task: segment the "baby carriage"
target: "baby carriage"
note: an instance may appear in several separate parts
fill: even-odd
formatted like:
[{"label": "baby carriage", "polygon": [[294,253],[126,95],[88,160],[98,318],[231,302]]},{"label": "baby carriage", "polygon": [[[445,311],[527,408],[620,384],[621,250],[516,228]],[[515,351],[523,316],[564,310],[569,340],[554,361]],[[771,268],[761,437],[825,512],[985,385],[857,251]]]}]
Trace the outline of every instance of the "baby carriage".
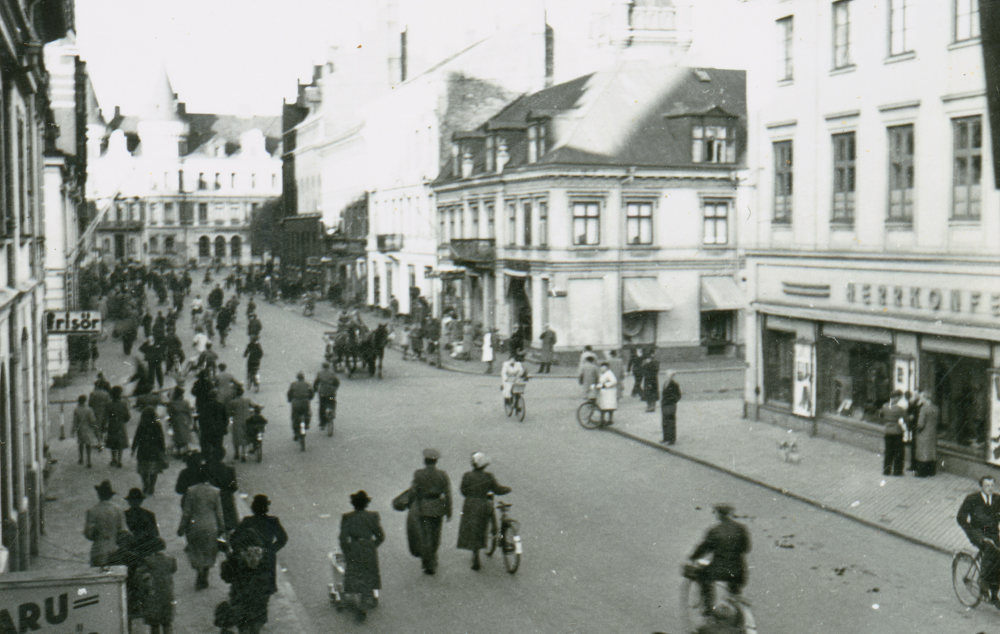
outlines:
[{"label": "baby carriage", "polygon": [[[346,570],[346,562],[344,554],[338,550],[327,553],[331,565],[332,581],[328,586],[330,599],[337,611],[340,612],[352,602],[356,604],[359,600],[359,595],[348,595],[344,590],[344,578]],[[379,598],[379,589],[374,591],[374,599],[376,606]]]}]

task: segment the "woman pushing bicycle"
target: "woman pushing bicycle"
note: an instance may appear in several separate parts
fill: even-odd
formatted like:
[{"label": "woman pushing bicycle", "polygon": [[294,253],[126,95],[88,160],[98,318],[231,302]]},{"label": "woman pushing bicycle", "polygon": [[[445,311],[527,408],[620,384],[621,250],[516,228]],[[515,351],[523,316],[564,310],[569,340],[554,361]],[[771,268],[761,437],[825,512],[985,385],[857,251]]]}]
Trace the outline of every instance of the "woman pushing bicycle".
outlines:
[{"label": "woman pushing bicycle", "polygon": [[460,490],[465,497],[459,528],[457,548],[473,551],[472,570],[480,570],[479,550],[486,548],[486,537],[494,518],[492,494],[503,495],[510,492],[511,488],[498,484],[493,474],[484,470],[491,462],[485,453],[477,452],[470,457],[473,470],[463,474]]}]

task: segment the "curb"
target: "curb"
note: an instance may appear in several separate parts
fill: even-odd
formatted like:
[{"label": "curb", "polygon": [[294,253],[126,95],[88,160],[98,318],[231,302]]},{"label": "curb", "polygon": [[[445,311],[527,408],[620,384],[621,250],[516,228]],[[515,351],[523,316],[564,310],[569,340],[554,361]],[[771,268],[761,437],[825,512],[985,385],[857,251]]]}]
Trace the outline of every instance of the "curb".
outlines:
[{"label": "curb", "polygon": [[856,516],[835,507],[831,507],[812,499],[729,469],[654,441],[646,439],[616,428],[612,427],[605,430],[657,449],[661,451],[728,475],[732,476],[744,481],[775,492],[787,497],[807,504],[821,510],[840,516],[881,532],[900,538],[915,544],[949,556],[955,555],[954,551]]}]

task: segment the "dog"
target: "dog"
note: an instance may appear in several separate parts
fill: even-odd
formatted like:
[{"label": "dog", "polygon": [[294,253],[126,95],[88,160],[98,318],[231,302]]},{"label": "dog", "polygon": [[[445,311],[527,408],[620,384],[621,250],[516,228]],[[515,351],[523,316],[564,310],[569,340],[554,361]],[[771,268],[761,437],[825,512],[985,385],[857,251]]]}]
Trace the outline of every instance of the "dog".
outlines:
[{"label": "dog", "polygon": [[786,463],[799,464],[801,457],[799,451],[797,439],[793,435],[786,440],[778,442],[777,446],[779,454],[779,459]]}]

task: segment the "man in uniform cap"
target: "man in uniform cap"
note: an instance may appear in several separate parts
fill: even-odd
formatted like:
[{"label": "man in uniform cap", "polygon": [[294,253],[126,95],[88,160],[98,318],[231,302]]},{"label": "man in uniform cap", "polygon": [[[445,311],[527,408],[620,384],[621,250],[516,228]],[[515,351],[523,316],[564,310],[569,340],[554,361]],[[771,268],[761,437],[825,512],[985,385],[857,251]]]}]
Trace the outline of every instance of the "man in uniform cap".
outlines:
[{"label": "man in uniform cap", "polygon": [[412,485],[414,509],[419,519],[422,566],[424,573],[430,575],[435,574],[437,563],[437,552],[440,545],[442,518],[446,517],[450,521],[452,514],[452,500],[450,490],[450,479],[444,471],[436,468],[436,464],[440,457],[440,453],[436,449],[428,448],[423,451],[425,467],[415,471]]},{"label": "man in uniform cap", "polygon": [[746,582],[746,570],[744,556],[752,548],[749,532],[745,526],[732,519],[733,507],[727,504],[715,504],[714,510],[719,522],[707,532],[703,541],[690,556],[690,560],[695,561],[708,554],[712,554],[712,561],[701,570],[699,582],[701,587],[704,615],[710,615],[714,603],[714,581],[723,581],[727,583],[730,594],[734,596],[739,595]]}]

